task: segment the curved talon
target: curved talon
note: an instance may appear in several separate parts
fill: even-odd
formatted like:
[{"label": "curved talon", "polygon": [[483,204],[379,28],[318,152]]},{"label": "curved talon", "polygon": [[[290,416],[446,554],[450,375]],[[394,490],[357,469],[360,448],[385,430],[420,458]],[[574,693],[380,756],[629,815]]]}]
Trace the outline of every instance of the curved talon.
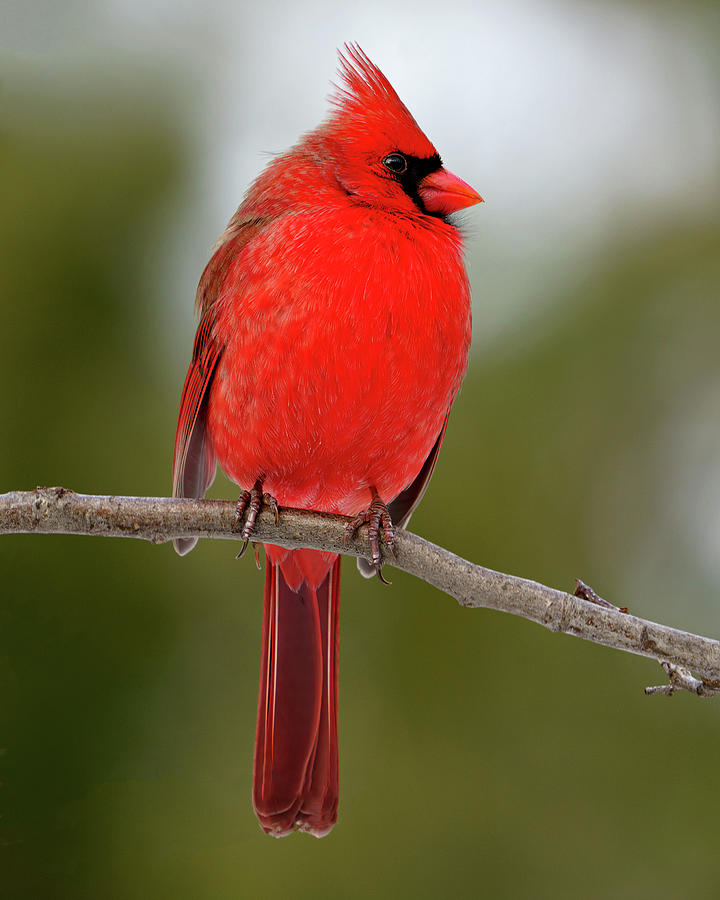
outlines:
[{"label": "curved talon", "polygon": [[394,529],[387,508],[377,493],[373,488],[373,497],[369,508],[361,512],[345,525],[345,532],[344,541],[347,542],[363,524],[368,524],[368,537],[371,554],[371,561],[380,580],[385,584],[391,584],[380,574],[383,563],[380,551],[379,540],[381,532],[388,551],[394,558]]},{"label": "curved talon", "polygon": [[240,560],[246,553],[249,541],[248,539],[244,539],[241,550],[238,553],[235,558]]},{"label": "curved talon", "polygon": [[392,583],[385,578],[382,573],[382,568],[380,567],[376,569],[376,574],[379,580],[384,584],[390,586]]}]

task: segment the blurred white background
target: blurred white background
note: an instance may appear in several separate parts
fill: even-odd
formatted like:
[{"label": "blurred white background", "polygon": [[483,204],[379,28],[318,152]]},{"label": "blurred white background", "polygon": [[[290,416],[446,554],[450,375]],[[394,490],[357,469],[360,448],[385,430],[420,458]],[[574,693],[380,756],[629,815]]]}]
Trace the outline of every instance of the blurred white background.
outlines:
[{"label": "blurred white background", "polygon": [[[687,10],[683,4],[535,2],[531,0],[396,4],[369,1],[354,9],[324,0],[311,3],[143,0],[72,1],[14,4],[4,11],[0,46],[6,64],[31,69],[34,77],[84,82],[89,91],[116,72],[136,71],[137,89],[168,87],[168,102],[177,103],[198,149],[199,168],[185,208],[174,211],[183,224],[172,231],[173,252],[167,272],[177,290],[189,294],[212,244],[270,153],[282,151],[323,118],[336,64],[335,50],[346,41],[357,41],[388,76],[448,165],[476,187],[487,201],[480,215],[471,216],[473,286],[482,314],[474,345],[477,352],[503,328],[530,314],[543,319],[542,299],[549,304],[580,266],[584,268],[621,229],[641,228],[658,218],[702,217],[716,208],[720,147],[720,95],[716,46],[717,8]],[[176,315],[176,296],[167,295]]]}]

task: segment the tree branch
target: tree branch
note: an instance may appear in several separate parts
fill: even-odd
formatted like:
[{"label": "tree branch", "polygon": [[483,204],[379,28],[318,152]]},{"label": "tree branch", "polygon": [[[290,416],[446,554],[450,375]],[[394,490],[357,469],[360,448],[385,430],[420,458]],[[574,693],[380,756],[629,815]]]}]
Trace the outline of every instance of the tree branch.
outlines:
[{"label": "tree branch", "polygon": [[[654,659],[663,664],[671,684],[646,689],[648,693],[670,694],[681,688],[703,697],[720,692],[720,642],[635,617],[602,601],[585,584],[579,597],[518,577],[499,573],[470,562],[403,529],[397,529],[394,558],[382,548],[385,563],[408,572],[455,598],[461,606],[490,608],[521,616],[554,631],[568,634],[612,648]],[[235,503],[228,501],[81,495],[57,486],[0,495],[0,534],[23,533],[55,533],[138,538],[161,544],[179,536],[239,540],[239,534],[232,531]],[[263,509],[257,520],[253,539],[291,548],[307,547],[357,556],[367,556],[367,529],[363,527],[355,539],[345,541],[345,517],[282,507],[278,525],[271,513]]]}]

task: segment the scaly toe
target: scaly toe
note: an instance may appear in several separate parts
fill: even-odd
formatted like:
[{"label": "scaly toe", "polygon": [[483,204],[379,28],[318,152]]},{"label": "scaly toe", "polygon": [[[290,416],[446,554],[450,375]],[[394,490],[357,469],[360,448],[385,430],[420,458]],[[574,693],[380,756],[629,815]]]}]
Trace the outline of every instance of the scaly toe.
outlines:
[{"label": "scaly toe", "polygon": [[243,490],[237,502],[235,513],[232,526],[233,531],[237,530],[243,517],[251,498],[251,494],[248,490]]},{"label": "scaly toe", "polygon": [[267,492],[263,494],[262,503],[273,513],[276,525],[279,524],[279,509],[277,501],[274,496]]},{"label": "scaly toe", "polygon": [[356,515],[352,520],[345,524],[345,529],[344,542],[347,544],[355,535],[361,526],[368,523],[370,515],[370,510],[364,510]]},{"label": "scaly toe", "polygon": [[380,550],[380,536],[381,532],[389,554],[394,557],[394,531],[390,515],[384,503],[375,491],[370,506],[367,510],[362,511],[345,525],[345,538],[346,542],[364,524],[368,524],[368,538],[371,555],[371,562],[380,580],[386,584],[390,583],[381,575],[382,557]]},{"label": "scaly toe", "polygon": [[232,527],[235,531],[245,515],[246,517],[239,535],[245,543],[236,557],[241,558],[245,553],[249,542],[254,532],[255,524],[263,505],[270,509],[274,516],[276,525],[279,523],[279,508],[276,500],[271,494],[262,492],[262,480],[258,479],[250,491],[244,490],[238,501]]}]

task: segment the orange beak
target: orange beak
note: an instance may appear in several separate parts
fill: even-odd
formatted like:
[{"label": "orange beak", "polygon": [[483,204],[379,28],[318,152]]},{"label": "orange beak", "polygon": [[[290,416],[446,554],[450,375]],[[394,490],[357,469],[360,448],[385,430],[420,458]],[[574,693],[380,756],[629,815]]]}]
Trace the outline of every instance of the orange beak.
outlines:
[{"label": "orange beak", "polygon": [[418,185],[418,193],[424,205],[429,212],[444,215],[450,214],[484,201],[483,198],[467,183],[447,170],[442,168],[425,177]]}]

